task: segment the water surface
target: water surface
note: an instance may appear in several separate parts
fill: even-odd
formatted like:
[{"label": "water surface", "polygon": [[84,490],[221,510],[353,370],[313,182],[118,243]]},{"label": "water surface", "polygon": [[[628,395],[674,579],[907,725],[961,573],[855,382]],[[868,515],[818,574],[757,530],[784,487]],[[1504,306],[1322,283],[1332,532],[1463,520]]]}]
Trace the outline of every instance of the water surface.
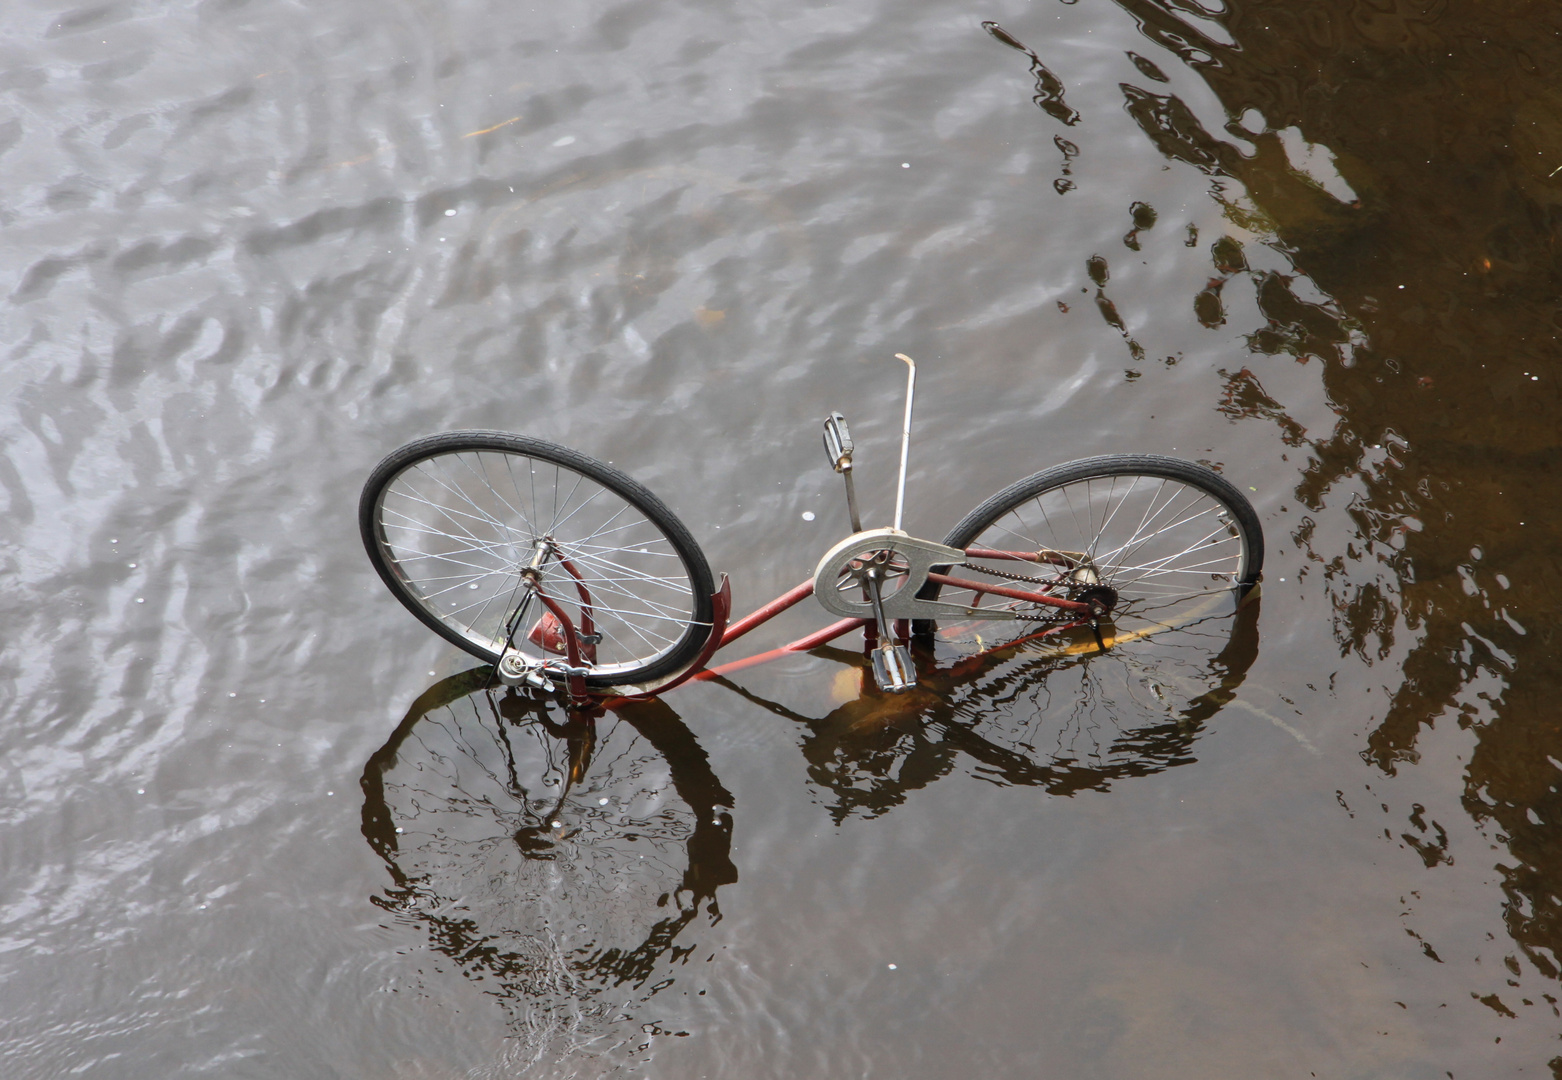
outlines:
[{"label": "water surface", "polygon": [[[19,7],[0,57],[4,328],[0,687],[0,1045],[15,1076],[1344,1076],[1545,1075],[1559,1055],[1558,660],[1557,366],[1562,179],[1561,21],[1553,5],[1159,0],[847,5],[344,3],[309,9],[257,0],[157,8],[125,2]],[[551,830],[551,798],[584,736],[558,716],[490,698],[468,658],[433,637],[385,595],[357,544],[356,490],[381,454],[432,430],[489,426],[561,441],[626,469],[674,506],[747,609],[806,577],[846,516],[816,430],[831,408],[852,417],[867,517],[890,514],[900,350],[922,363],[907,528],[934,538],[990,492],[1048,464],[1094,453],[1154,450],[1211,462],[1253,497],[1270,543],[1263,600],[1146,698],[1135,654],[1007,662],[888,704],[860,690],[851,645],[680,690],[601,725],[570,835]],[[758,649],[820,624],[805,606],[755,636]]]}]

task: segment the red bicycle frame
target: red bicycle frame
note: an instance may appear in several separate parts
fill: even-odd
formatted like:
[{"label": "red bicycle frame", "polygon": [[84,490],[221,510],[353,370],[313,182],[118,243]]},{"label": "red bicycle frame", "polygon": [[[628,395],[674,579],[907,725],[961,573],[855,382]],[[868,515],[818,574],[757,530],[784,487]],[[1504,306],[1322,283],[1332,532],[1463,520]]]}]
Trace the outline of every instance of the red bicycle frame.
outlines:
[{"label": "red bicycle frame", "polygon": [[[705,665],[720,650],[814,594],[814,579],[807,580],[733,623],[728,624],[731,603],[730,583],[724,574],[713,600],[711,630],[704,647],[689,667],[672,677],[657,682],[603,692],[589,690],[580,675],[568,676],[569,695],[575,704],[611,707],[623,702],[648,699],[689,681],[705,681],[769,662],[791,653],[808,651],[863,628],[869,649],[876,645],[877,629],[871,619],[845,618],[779,647],[711,668]],[[1090,624],[1097,616],[1090,604],[1006,586],[929,573],[926,580],[945,587],[966,590],[982,595],[991,595],[1049,606],[1081,617],[1003,643],[1002,648]],[[537,593],[556,623],[539,623],[529,636],[534,643],[551,651],[563,651],[571,668],[579,669],[585,656],[575,624],[561,603],[541,592]],[[593,623],[591,597],[579,574],[566,563],[579,594],[579,625],[589,640]],[[1051,563],[1042,553],[968,549],[968,557]],[[896,625],[897,635],[904,638],[907,630],[903,619]]]}]

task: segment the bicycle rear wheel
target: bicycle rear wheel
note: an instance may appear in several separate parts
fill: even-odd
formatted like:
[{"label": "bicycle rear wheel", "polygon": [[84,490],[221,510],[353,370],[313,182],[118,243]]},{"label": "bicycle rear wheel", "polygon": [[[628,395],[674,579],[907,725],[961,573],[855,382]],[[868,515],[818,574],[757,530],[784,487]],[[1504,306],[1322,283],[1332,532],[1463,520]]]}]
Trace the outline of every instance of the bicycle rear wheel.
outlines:
[{"label": "bicycle rear wheel", "polygon": [[569,449],[533,438],[493,431],[458,431],[421,438],[393,452],[378,465],[363,488],[359,510],[361,535],[372,564],[397,599],[437,634],[485,661],[495,662],[507,644],[537,660],[563,655],[556,622],[524,586],[523,570],[535,567],[545,595],[588,616],[597,641],[580,641],[592,669],[584,681],[597,687],[640,682],[675,672],[694,659],[710,630],[713,583],[705,557],[685,527],[654,494],[618,470]]},{"label": "bicycle rear wheel", "polygon": [[[1024,579],[1026,588],[1064,599],[1099,600],[1108,608],[1116,640],[1151,634],[1209,616],[1227,614],[1260,577],[1264,553],[1261,526],[1248,500],[1223,477],[1200,464],[1158,455],[1110,455],[1076,461],[1045,470],[1005,488],[974,509],[950,531],[944,543],[968,551],[964,575]],[[1078,619],[1078,614],[1063,613],[1032,603],[988,595],[982,605],[1037,618]],[[1037,630],[1035,622],[986,623],[987,633],[1013,637]],[[921,595],[937,599],[940,587],[929,584]],[[957,636],[960,631],[946,625],[943,630]]]}]

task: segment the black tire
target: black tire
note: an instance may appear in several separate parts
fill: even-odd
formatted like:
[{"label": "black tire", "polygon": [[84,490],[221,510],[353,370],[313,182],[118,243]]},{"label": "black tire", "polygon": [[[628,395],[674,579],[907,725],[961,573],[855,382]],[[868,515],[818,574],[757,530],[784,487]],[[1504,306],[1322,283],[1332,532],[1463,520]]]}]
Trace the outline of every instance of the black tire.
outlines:
[{"label": "black tire", "polygon": [[[1261,577],[1264,549],[1261,527],[1251,504],[1237,488],[1211,469],[1189,461],[1157,455],[1110,455],[1079,460],[1044,470],[1005,488],[979,505],[951,529],[944,542],[960,549],[1041,550],[1089,555],[1087,574],[1080,563],[1059,564],[973,558],[962,572],[968,577],[985,577],[973,568],[1022,573],[1056,582],[1055,595],[1085,598],[1092,584],[1107,588],[1113,620],[1120,628],[1125,622],[1153,629],[1206,614],[1225,596],[1239,601]],[[1001,601],[1001,605],[1035,614],[1048,610],[1016,601]],[[940,586],[928,584],[920,595],[937,599]]]},{"label": "black tire", "polygon": [[711,622],[712,578],[706,559],[687,529],[653,493],[615,468],[564,447],[533,438],[494,431],[457,431],[425,437],[399,448],[378,464],[366,483],[359,504],[360,531],[368,555],[384,583],[404,606],[443,638],[489,663],[497,661],[508,635],[515,648],[539,658],[548,656],[526,637],[545,609],[531,604],[512,636],[506,628],[518,606],[522,567],[531,563],[539,539],[550,536],[558,551],[541,568],[545,591],[570,609],[580,608],[575,581],[558,559],[570,559],[591,593],[595,631],[601,635],[588,685],[603,687],[638,683],[672,674],[692,661],[707,638]]}]

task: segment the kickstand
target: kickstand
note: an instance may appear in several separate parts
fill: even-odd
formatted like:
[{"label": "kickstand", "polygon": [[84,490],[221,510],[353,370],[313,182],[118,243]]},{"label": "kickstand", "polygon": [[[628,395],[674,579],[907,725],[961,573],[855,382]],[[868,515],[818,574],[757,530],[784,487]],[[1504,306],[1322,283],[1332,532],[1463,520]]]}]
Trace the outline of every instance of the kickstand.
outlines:
[{"label": "kickstand", "polygon": [[1096,641],[1102,652],[1108,651],[1108,647],[1102,635],[1100,628],[1099,619],[1092,619],[1090,625]]}]

